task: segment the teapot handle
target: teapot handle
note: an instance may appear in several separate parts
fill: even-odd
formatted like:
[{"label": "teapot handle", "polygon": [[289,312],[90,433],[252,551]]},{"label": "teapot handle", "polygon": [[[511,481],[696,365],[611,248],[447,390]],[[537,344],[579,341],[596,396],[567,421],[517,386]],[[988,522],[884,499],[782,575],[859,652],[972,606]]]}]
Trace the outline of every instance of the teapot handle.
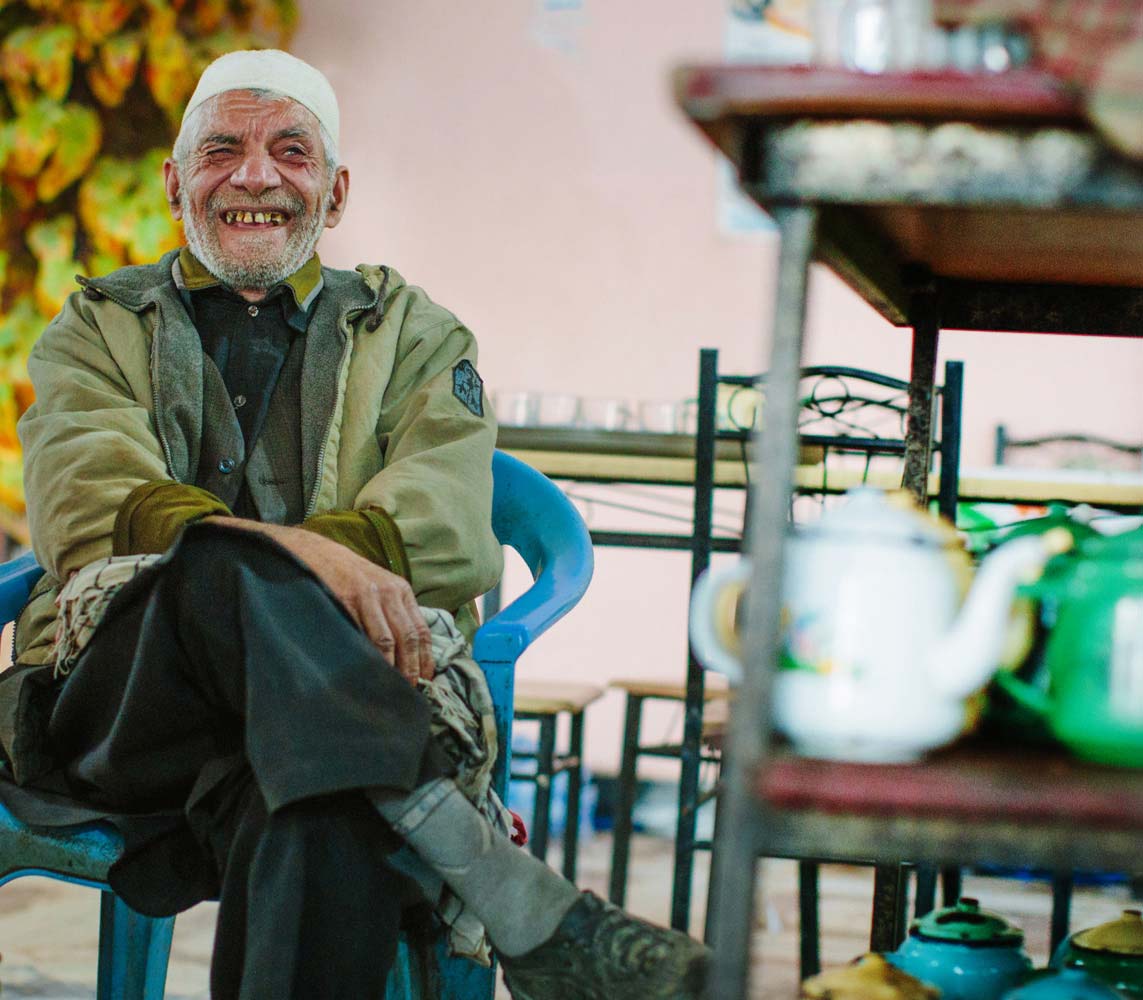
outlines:
[{"label": "teapot handle", "polygon": [[1013,698],[1017,703],[1033,712],[1039,716],[1045,717],[1049,714],[1051,707],[1051,700],[1049,694],[1040,688],[1030,684],[1018,677],[1011,670],[1003,669],[995,674],[993,678],[997,685]]},{"label": "teapot handle", "polygon": [[692,593],[689,622],[690,643],[695,657],[705,668],[724,674],[732,684],[740,683],[742,676],[739,642],[731,613],[750,578],[750,562],[744,559],[733,565],[705,571],[696,582]]}]

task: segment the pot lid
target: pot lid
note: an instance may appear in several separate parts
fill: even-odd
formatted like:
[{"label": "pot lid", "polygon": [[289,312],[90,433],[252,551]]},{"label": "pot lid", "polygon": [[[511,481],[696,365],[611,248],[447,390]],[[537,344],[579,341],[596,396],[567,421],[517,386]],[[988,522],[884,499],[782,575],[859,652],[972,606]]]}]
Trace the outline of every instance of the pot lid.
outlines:
[{"label": "pot lid", "polygon": [[845,503],[829,508],[817,522],[797,529],[799,535],[809,538],[843,536],[939,547],[960,546],[960,540],[954,528],[942,520],[929,515],[916,504],[911,495],[902,491],[888,492],[868,486],[847,491]]},{"label": "pot lid", "polygon": [[1066,968],[1059,970],[1048,970],[1035,973],[1025,984],[1004,994],[1000,1000],[1122,1000],[1122,994],[1094,978],[1079,968]]},{"label": "pot lid", "polygon": [[929,940],[961,943],[978,946],[1021,946],[1024,937],[1023,932],[998,914],[981,909],[978,900],[963,896],[955,906],[935,910],[923,917],[913,921],[910,927],[910,934]]},{"label": "pot lid", "polygon": [[882,1000],[938,1000],[939,991],[924,984],[916,978],[893,966],[878,954],[867,954],[849,966],[828,970],[808,979],[802,984],[800,996],[803,1000],[867,1000],[872,997]]},{"label": "pot lid", "polygon": [[1130,955],[1143,955],[1143,913],[1135,909],[1126,909],[1120,918],[1076,933],[1071,940],[1074,945],[1088,950]]}]

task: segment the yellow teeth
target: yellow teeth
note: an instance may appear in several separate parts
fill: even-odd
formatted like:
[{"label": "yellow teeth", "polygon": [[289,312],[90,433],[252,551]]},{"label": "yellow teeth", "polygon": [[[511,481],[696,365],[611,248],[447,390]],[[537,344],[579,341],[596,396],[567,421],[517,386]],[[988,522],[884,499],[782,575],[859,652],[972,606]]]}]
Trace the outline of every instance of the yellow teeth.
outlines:
[{"label": "yellow teeth", "polygon": [[286,219],[283,214],[275,211],[265,212],[233,211],[227,211],[224,217],[227,224],[240,223],[282,225]]}]

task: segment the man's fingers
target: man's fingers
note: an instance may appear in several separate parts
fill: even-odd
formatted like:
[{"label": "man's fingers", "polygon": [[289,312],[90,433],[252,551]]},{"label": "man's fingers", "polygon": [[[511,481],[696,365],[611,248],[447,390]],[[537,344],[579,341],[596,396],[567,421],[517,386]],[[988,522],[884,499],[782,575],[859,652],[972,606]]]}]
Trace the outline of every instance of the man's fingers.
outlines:
[{"label": "man's fingers", "polygon": [[430,631],[425,623],[423,615],[410,588],[406,593],[406,606],[410,612],[414,630],[417,640],[416,644],[417,656],[416,664],[419,677],[430,681],[435,674],[435,663],[432,651],[432,640]]},{"label": "man's fingers", "polygon": [[392,594],[392,602],[387,605],[389,623],[397,639],[398,669],[414,685],[419,677],[431,678],[432,674],[431,639],[410,588],[405,587]]},{"label": "man's fingers", "polygon": [[396,666],[397,643],[393,630],[375,593],[370,593],[370,599],[365,601],[360,614],[360,623],[367,636],[388,662]]}]

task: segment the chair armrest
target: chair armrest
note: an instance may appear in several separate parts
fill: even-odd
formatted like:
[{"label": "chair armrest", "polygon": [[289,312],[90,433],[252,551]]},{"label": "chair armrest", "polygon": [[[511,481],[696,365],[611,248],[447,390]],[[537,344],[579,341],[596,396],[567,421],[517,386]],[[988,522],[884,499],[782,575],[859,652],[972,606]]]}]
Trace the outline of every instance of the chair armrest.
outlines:
[{"label": "chair armrest", "polygon": [[573,565],[554,567],[545,570],[531,588],[487,621],[477,632],[473,643],[474,657],[480,663],[489,661],[514,662],[527,647],[575,606],[591,578],[592,562],[591,557],[574,561]]},{"label": "chair armrest", "polygon": [[562,491],[542,474],[517,459],[498,451],[492,460],[495,485],[493,505],[493,527],[499,540],[517,550],[533,575],[533,586],[486,622],[476,634],[473,646],[475,659],[482,664],[490,662],[514,663],[523,650],[574,607],[588,587],[593,571],[593,550],[589,532],[578,512]]},{"label": "chair armrest", "polygon": [[30,552],[0,565],[0,624],[11,622],[17,617],[25,604],[31,591],[43,572],[36,562],[33,553]]}]

